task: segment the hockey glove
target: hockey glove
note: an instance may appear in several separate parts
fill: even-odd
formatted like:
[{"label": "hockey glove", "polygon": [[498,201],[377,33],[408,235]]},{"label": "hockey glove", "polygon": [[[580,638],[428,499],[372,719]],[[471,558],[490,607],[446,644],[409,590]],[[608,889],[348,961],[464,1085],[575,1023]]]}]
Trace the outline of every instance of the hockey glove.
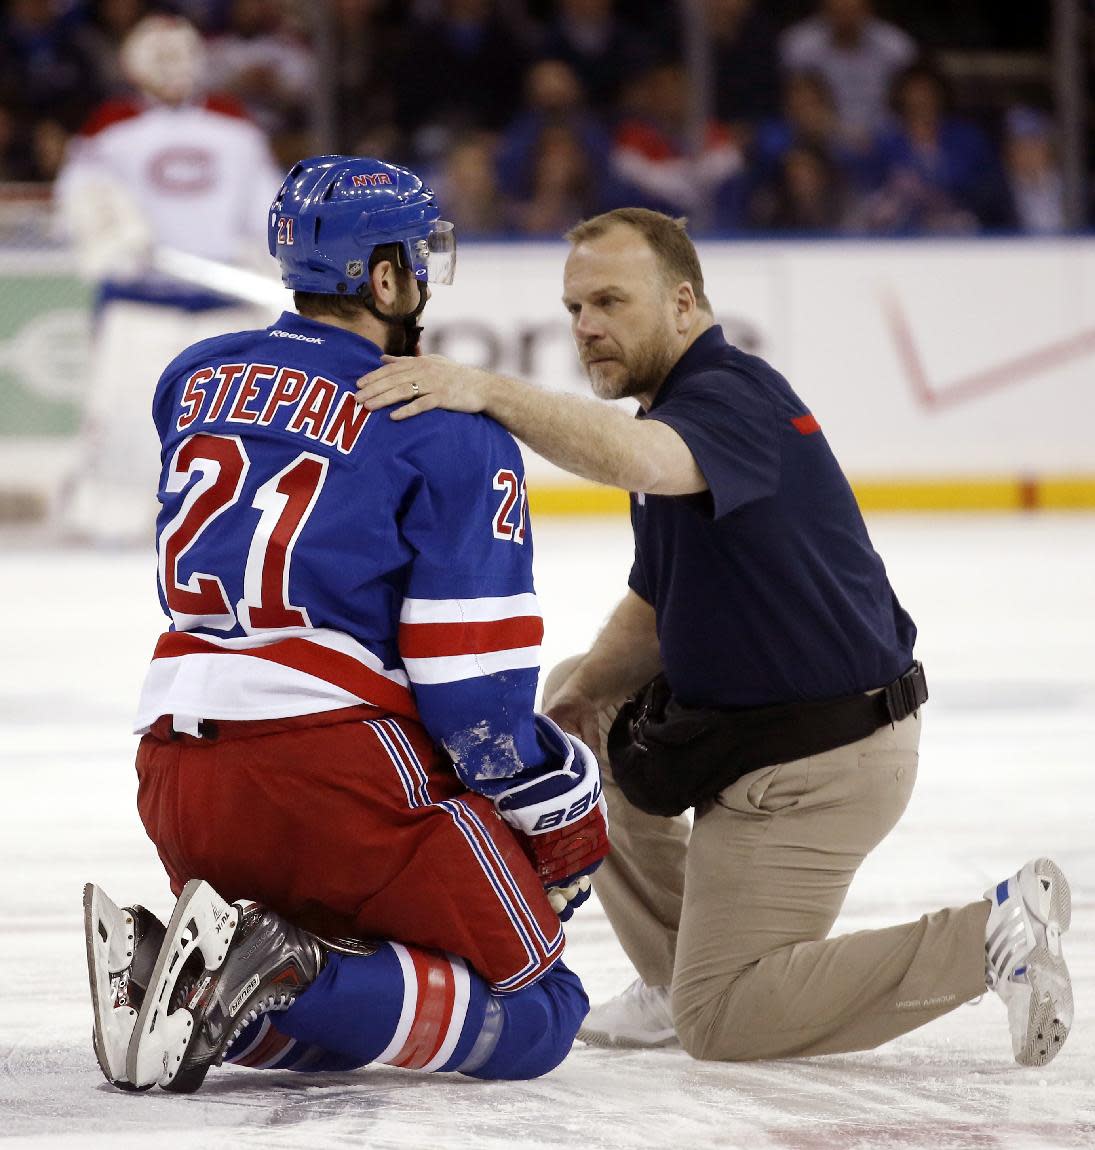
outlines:
[{"label": "hockey glove", "polygon": [[538,713],[535,723],[540,740],[563,765],[516,785],[494,798],[500,816],[520,834],[521,841],[534,865],[553,907],[564,922],[590,896],[590,876],[608,853],[607,814],[596,757],[580,740],[563,732],[553,721]]}]

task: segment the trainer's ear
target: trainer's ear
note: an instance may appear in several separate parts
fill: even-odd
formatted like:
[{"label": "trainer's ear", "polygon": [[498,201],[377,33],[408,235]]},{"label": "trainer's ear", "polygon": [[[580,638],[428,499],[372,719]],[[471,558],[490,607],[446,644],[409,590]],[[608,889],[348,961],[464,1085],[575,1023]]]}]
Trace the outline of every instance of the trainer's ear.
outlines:
[{"label": "trainer's ear", "polygon": [[698,306],[694,290],[690,282],[682,281],[677,287],[675,303],[675,311],[676,329],[680,335],[684,333],[691,327]]}]

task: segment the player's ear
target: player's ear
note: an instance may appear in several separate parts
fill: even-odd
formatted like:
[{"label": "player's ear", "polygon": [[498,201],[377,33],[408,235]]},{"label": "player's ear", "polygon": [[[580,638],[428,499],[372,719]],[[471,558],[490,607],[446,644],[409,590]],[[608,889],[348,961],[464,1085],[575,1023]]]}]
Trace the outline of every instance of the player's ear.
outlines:
[{"label": "player's ear", "polygon": [[375,264],[370,273],[370,278],[373,294],[378,303],[389,304],[394,303],[397,297],[397,269],[393,262],[382,258]]}]

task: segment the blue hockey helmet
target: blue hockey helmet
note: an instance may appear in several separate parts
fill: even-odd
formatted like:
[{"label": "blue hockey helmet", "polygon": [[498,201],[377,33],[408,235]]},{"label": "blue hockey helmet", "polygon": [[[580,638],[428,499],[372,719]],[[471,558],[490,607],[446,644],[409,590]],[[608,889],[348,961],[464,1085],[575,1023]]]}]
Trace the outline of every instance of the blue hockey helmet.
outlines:
[{"label": "blue hockey helmet", "polygon": [[325,294],[369,294],[369,258],[378,245],[399,244],[404,266],[413,270],[423,292],[426,281],[451,284],[455,265],[455,238],[452,223],[442,220],[433,191],[412,171],[373,158],[325,155],[304,159],[292,167],[271,206],[268,231],[269,252],[279,260],[284,285],[292,290]]}]

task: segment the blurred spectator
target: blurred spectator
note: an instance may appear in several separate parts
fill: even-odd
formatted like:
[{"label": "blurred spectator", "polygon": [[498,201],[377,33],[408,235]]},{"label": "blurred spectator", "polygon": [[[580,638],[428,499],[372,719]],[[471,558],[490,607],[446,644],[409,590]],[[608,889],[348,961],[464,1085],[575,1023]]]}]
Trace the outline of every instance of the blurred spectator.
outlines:
[{"label": "blurred spectator", "polygon": [[776,32],[769,18],[756,0],[706,0],[706,17],[712,52],[715,114],[718,119],[731,124],[742,122],[752,123],[776,113],[779,101],[779,73]]},{"label": "blurred spectator", "polygon": [[121,45],[127,35],[150,10],[149,0],[93,0],[88,9],[87,19],[74,34],[74,38],[92,64],[97,78],[96,86],[101,98],[117,98],[131,90],[120,60]]},{"label": "blurred spectator", "polygon": [[906,69],[894,83],[893,102],[898,124],[882,136],[879,147],[884,187],[869,201],[865,218],[868,230],[892,233],[963,233],[1003,225],[1006,221],[1004,188],[997,159],[987,138],[976,124],[952,113],[949,91],[941,74],[931,66],[920,62]]},{"label": "blurred spectator", "polygon": [[533,181],[528,198],[516,206],[516,216],[521,232],[526,235],[558,238],[569,228],[584,218],[597,214],[604,202],[601,176],[583,142],[567,124],[555,124],[545,127],[538,140],[533,171]]},{"label": "blurred spectator", "polygon": [[63,165],[70,139],[70,135],[64,125],[52,118],[45,118],[37,121],[33,126],[31,140],[36,180],[51,181],[57,177]]},{"label": "blurred spectator", "polygon": [[27,119],[24,111],[14,100],[0,99],[0,181],[29,181],[39,178],[32,151]]},{"label": "blurred spectator", "polygon": [[499,7],[490,0],[440,0],[439,10],[433,15],[411,20],[402,33],[394,62],[396,112],[398,127],[410,137],[415,155],[427,163],[437,160],[462,132],[478,128],[499,131],[520,102],[522,77],[526,66],[526,50],[521,38],[504,19]]},{"label": "blurred spectator", "polygon": [[631,79],[637,69],[649,63],[656,53],[645,45],[663,43],[662,28],[656,22],[654,27],[646,26],[642,37],[617,15],[614,0],[556,0],[554,16],[549,23],[541,54],[565,61],[574,70],[595,108],[607,109],[615,102],[625,83]]},{"label": "blurred spectator", "polygon": [[914,41],[902,30],[875,17],[869,0],[821,0],[818,14],[787,29],[780,42],[782,63],[787,71],[805,70],[818,71],[825,76],[832,91],[842,132],[851,146],[867,147],[873,134],[882,127],[887,117],[887,98],[893,78],[904,67],[911,63],[918,52]]},{"label": "blurred spectator", "polygon": [[765,231],[815,232],[837,232],[843,230],[848,222],[849,196],[845,179],[829,153],[816,143],[794,142],[782,155],[776,175],[755,192],[749,204],[748,220],[751,227]]},{"label": "blurred spectator", "polygon": [[462,137],[448,152],[434,185],[447,217],[453,221],[460,239],[502,235],[510,230],[510,210],[500,191],[495,175],[495,138],[488,133],[480,132]]},{"label": "blurred spectator", "polygon": [[1045,114],[1028,107],[1016,106],[1009,110],[1005,119],[1004,163],[1006,180],[1010,202],[1010,226],[1027,234],[1049,234],[1062,231],[1066,225],[1062,176],[1054,153],[1051,122]]},{"label": "blurred spectator", "polygon": [[232,0],[227,30],[209,43],[208,75],[213,86],[236,97],[250,116],[269,137],[284,169],[311,150],[306,135],[310,122],[316,76],[314,60],[307,46],[288,34],[279,0]]},{"label": "blurred spectator", "polygon": [[864,149],[852,148],[841,133],[831,90],[824,76],[818,72],[794,72],[784,79],[782,105],[783,117],[763,121],[755,132],[750,156],[751,174],[759,182],[768,182],[776,174],[787,151],[796,143],[805,143],[820,149],[837,168],[850,190],[867,191],[879,182],[878,157],[875,147]]},{"label": "blurred spectator", "polygon": [[699,213],[710,203],[716,204],[714,218],[705,222],[718,229],[736,226],[734,188],[740,186],[743,167],[742,153],[734,133],[721,121],[713,120],[706,125],[701,155],[696,159],[689,154],[689,90],[684,70],[679,64],[660,64],[638,75],[630,89],[632,113],[620,123],[615,134],[611,165],[616,176],[634,191],[630,203],[671,214]]},{"label": "blurred spectator", "polygon": [[[390,0],[335,0],[331,9],[334,26],[331,46],[334,86],[335,140],[325,146],[343,152],[352,152],[352,141],[368,125],[393,122],[395,111],[393,85],[388,66],[397,36],[397,15]],[[355,152],[389,158],[392,152]]]},{"label": "blurred spectator", "polygon": [[228,27],[232,0],[171,0],[170,9],[187,19],[206,37],[214,36],[225,31]]},{"label": "blurred spectator", "polygon": [[6,98],[16,98],[32,119],[48,119],[70,131],[76,129],[86,115],[88,108],[100,99],[94,67],[73,36],[72,22],[56,16],[52,0],[8,0],[0,22],[0,93]]},{"label": "blurred spectator", "polygon": [[568,63],[558,59],[543,59],[534,64],[526,77],[525,107],[506,129],[502,137],[497,162],[499,180],[509,196],[524,201],[531,197],[541,153],[541,138],[549,129],[564,128],[569,134],[593,171],[601,167],[611,150],[611,137],[599,118],[587,109],[581,81]]}]

